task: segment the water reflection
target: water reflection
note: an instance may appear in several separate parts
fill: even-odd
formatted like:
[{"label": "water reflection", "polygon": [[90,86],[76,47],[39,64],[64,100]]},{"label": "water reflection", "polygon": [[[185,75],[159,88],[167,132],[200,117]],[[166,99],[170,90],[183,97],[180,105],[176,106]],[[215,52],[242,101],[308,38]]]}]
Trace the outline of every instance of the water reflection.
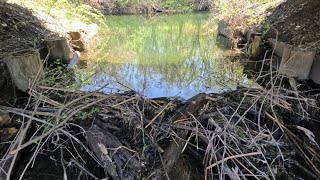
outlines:
[{"label": "water reflection", "polygon": [[200,92],[212,93],[236,88],[237,82],[242,82],[245,78],[242,73],[242,68],[237,62],[233,62],[223,57],[223,51],[216,46],[216,27],[217,25],[215,21],[207,21],[209,14],[186,14],[182,15],[158,16],[150,18],[146,18],[142,16],[107,16],[107,24],[111,28],[102,35],[99,42],[99,46],[85,56],[86,60],[90,60],[89,65],[86,69],[79,69],[76,71],[78,79],[82,84],[82,90],[91,91],[99,89],[106,93],[117,91],[134,90],[148,97],[168,97],[179,96],[183,98],[188,98]]}]

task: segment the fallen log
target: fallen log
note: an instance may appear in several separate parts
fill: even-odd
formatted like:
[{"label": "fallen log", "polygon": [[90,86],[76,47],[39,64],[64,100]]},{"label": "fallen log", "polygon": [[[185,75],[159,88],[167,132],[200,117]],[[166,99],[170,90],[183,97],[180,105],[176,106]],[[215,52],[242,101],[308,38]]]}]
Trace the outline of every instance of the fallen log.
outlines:
[{"label": "fallen log", "polygon": [[[188,131],[184,130],[180,130],[178,131],[177,132],[177,137],[174,138],[170,144],[167,149],[165,149],[163,156],[162,156],[164,164],[165,171],[170,175],[170,173],[175,165],[179,159],[182,153],[183,148],[186,140],[187,139]],[[190,118],[190,114],[192,114],[196,113],[199,109],[199,107],[201,107],[208,101],[207,96],[206,94],[199,94],[195,96],[186,101],[185,105],[177,110],[173,117],[171,119],[172,122],[182,119],[185,119]],[[160,174],[161,179],[166,179],[165,173]]]},{"label": "fallen log", "polygon": [[88,143],[99,160],[104,169],[106,177],[111,176],[113,180],[122,179],[139,179],[140,175],[140,165],[138,160],[132,155],[132,151],[129,151],[127,147],[126,147],[112,134],[106,129],[102,129],[96,125],[93,125],[86,133]]}]

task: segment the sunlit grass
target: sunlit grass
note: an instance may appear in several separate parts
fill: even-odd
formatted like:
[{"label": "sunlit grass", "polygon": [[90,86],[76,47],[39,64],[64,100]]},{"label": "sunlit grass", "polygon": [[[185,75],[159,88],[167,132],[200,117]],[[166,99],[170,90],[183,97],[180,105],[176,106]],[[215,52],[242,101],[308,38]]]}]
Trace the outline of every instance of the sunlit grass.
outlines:
[{"label": "sunlit grass", "polygon": [[67,0],[9,0],[9,2],[18,4],[32,10],[38,10],[46,13],[52,16],[58,20],[75,20],[86,23],[96,23],[100,25],[101,26],[106,27],[105,22],[104,15],[100,12],[94,8],[84,3],[84,1],[80,0],[75,0],[71,1]]}]

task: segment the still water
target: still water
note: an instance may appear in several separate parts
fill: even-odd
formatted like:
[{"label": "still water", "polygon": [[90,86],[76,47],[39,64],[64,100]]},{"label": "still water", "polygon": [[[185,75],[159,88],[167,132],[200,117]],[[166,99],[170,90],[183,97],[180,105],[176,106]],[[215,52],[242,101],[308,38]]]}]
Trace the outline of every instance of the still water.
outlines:
[{"label": "still water", "polygon": [[177,15],[162,15],[150,17],[140,16],[106,16],[106,23],[110,29],[100,30],[104,32],[100,36],[96,47],[82,57],[87,61],[88,65],[84,70],[80,68],[76,69],[77,78],[82,84],[81,90],[92,91],[99,90],[106,93],[133,90],[147,97],[180,97],[186,99],[202,92],[209,93],[217,93],[228,90],[235,89],[238,83],[241,83],[247,80],[243,73],[243,69],[236,60],[232,61],[224,56],[226,50],[216,41],[217,37],[217,21],[213,20],[209,20],[209,14],[182,14]]}]

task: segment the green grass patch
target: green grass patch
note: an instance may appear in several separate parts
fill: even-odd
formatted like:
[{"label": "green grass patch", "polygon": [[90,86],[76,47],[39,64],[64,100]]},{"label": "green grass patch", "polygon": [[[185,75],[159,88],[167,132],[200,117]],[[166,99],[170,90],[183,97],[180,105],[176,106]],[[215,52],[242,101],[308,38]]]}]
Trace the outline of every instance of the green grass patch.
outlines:
[{"label": "green grass patch", "polygon": [[40,0],[9,0],[9,2],[18,4],[29,9],[34,10],[38,10],[46,13],[50,15],[59,20],[75,20],[89,24],[90,23],[97,23],[101,28],[101,26],[105,26],[105,18],[103,14],[96,9],[86,4],[81,0],[44,0],[46,1]]}]

